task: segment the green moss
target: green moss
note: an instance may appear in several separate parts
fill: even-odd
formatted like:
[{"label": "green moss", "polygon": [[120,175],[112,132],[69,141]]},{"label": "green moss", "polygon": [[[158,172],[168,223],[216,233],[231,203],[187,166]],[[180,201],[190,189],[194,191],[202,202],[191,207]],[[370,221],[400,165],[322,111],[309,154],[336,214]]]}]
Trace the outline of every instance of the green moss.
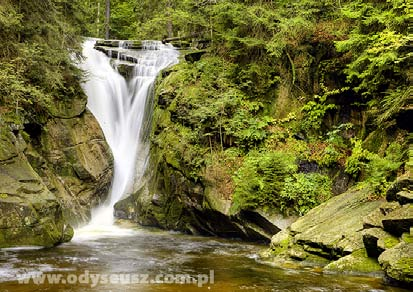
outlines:
[{"label": "green moss", "polygon": [[[404,257],[397,261],[396,265],[399,267],[402,272],[411,275],[413,275],[413,257],[407,258],[409,257]],[[413,280],[412,278],[411,280]]]},{"label": "green moss", "polygon": [[280,243],[276,246],[273,246],[272,249],[272,253],[275,255],[279,254],[287,250],[289,242],[289,238],[287,238],[283,240],[279,242]]},{"label": "green moss", "polygon": [[327,270],[342,272],[368,273],[373,273],[380,272],[381,268],[379,264],[376,259],[371,258],[367,256],[367,253],[365,249],[361,249],[356,251],[351,254],[341,258],[329,264],[324,268]]},{"label": "green moss", "polygon": [[271,242],[270,249],[270,253],[274,256],[282,253],[287,250],[289,246],[292,239],[291,235],[288,229],[286,229],[279,232],[272,237]]},{"label": "green moss", "polygon": [[384,245],[385,249],[388,249],[393,247],[399,243],[399,240],[397,238],[393,237],[388,237],[384,239]]},{"label": "green moss", "polygon": [[312,265],[320,266],[324,266],[330,263],[329,259],[326,258],[321,256],[309,253],[308,253],[306,258],[305,259],[305,263],[314,264]]},{"label": "green moss", "polygon": [[402,241],[406,242],[407,243],[413,243],[413,234],[409,233],[403,233],[401,237]]}]

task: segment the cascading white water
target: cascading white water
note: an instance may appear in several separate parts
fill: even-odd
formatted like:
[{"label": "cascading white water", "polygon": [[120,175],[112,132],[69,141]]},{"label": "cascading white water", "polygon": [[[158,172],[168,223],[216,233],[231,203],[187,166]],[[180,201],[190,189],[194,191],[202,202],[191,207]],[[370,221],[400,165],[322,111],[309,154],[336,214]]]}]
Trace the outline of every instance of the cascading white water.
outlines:
[{"label": "cascading white water", "polygon": [[[109,58],[105,54],[94,49],[95,40],[88,40],[84,42],[83,53],[85,59],[80,67],[88,73],[87,81],[83,84],[83,88],[88,97],[88,107],[98,121],[104,133],[106,140],[112,151],[114,159],[114,174],[110,193],[106,202],[92,212],[92,219],[88,226],[82,228],[81,230],[104,230],[113,229],[114,218],[113,211],[114,204],[133,191],[133,186],[141,179],[144,172],[149,152],[148,141],[145,141],[143,131],[146,115],[145,110],[148,100],[151,95],[154,82],[158,73],[163,69],[178,62],[178,53],[174,48],[157,41],[143,41],[143,50],[139,51],[129,52],[122,50],[124,54],[134,54],[133,57],[137,60],[137,64],[129,63],[128,65],[134,66],[132,77],[127,80],[117,72],[117,64],[122,61]],[[120,42],[120,50],[128,46],[124,42]]]}]

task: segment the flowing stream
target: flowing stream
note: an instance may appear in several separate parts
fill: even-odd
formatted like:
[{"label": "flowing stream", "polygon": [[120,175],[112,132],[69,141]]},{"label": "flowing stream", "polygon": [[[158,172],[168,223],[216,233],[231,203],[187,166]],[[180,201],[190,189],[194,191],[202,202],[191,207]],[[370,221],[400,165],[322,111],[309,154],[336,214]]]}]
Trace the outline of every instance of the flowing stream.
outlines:
[{"label": "flowing stream", "polygon": [[259,261],[258,252],[268,247],[232,240],[182,235],[178,233],[128,226],[121,228],[113,224],[113,204],[133,190],[138,183],[146,166],[148,154],[145,119],[150,116],[152,86],[156,76],[161,69],[177,62],[178,52],[157,42],[147,42],[145,50],[135,53],[139,62],[134,66],[132,77],[127,81],[113,68],[111,62],[120,63],[120,60],[111,60],[102,53],[93,49],[93,41],[86,41],[83,52],[87,58],[82,66],[90,72],[89,81],[83,86],[89,98],[88,106],[98,120],[114,155],[115,171],[111,192],[106,203],[94,211],[91,223],[77,231],[72,242],[48,249],[19,248],[9,249],[0,249],[0,292],[55,291],[63,292],[116,291],[217,291],[222,292],[245,291],[277,291],[281,292],[322,291],[360,291],[377,292],[382,291],[401,292],[405,290],[384,285],[381,278],[323,274],[318,268],[300,269],[280,269]]},{"label": "flowing stream", "polygon": [[[88,292],[92,291],[135,292],[163,291],[167,292],[212,291],[222,292],[247,291],[309,292],[403,292],[407,290],[385,286],[380,278],[337,275],[326,275],[316,269],[299,270],[289,269],[279,269],[260,262],[257,258],[257,252],[266,247],[232,240],[191,236],[149,229],[140,229],[136,228],[127,236],[109,236],[92,239],[76,239],[71,242],[51,249],[33,250],[0,250],[0,292],[54,291],[59,292]],[[32,280],[27,284],[20,284],[14,279],[27,279],[31,275],[37,276],[46,275],[62,278],[59,284],[48,284],[36,285]],[[188,275],[193,279],[198,279],[199,275],[209,277],[213,270],[213,284],[209,280],[200,287],[195,283],[181,284],[171,280],[171,276]],[[4,257],[9,260],[3,262]]]}]

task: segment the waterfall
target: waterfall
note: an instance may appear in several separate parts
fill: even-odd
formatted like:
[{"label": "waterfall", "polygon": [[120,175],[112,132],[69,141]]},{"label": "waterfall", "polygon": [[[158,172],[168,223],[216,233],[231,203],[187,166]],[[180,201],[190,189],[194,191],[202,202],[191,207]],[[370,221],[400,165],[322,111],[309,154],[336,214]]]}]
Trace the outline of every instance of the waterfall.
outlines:
[{"label": "waterfall", "polygon": [[130,194],[143,176],[149,155],[149,143],[145,137],[149,133],[145,133],[145,118],[151,115],[145,111],[153,110],[150,106],[153,93],[153,87],[156,77],[161,70],[178,62],[178,52],[170,46],[165,45],[158,41],[144,41],[142,51],[129,51],[125,49],[127,43],[119,42],[119,51],[133,57],[136,63],[127,63],[127,66],[132,66],[132,76],[126,80],[118,71],[117,66],[123,62],[119,57],[116,61],[108,57],[103,53],[94,49],[95,40],[86,40],[83,46],[83,54],[85,58],[80,67],[87,72],[87,80],[81,85],[88,97],[88,107],[99,123],[104,133],[106,140],[112,151],[114,159],[114,174],[109,196],[104,204],[92,211],[92,219],[86,229],[103,229],[113,227],[114,220],[113,209],[115,203]]}]

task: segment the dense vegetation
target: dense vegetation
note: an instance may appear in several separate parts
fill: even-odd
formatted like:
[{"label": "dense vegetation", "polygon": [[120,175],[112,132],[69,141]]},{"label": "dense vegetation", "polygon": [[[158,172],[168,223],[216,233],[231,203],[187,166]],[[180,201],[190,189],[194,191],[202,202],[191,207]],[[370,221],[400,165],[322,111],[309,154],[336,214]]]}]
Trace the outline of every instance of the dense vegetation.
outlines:
[{"label": "dense vegetation", "polygon": [[174,36],[190,36],[194,39],[210,39],[210,47],[200,61],[193,63],[182,63],[173,69],[161,85],[160,97],[164,108],[158,112],[157,134],[155,140],[168,164],[183,171],[188,179],[212,186],[225,198],[233,197],[232,211],[260,207],[277,208],[287,213],[294,212],[302,214],[344,188],[335,187],[347,176],[351,179],[347,186],[357,182],[372,189],[373,196],[381,196],[402,167],[406,157],[405,132],[394,122],[400,110],[408,104],[410,95],[408,61],[411,55],[408,50],[408,1],[308,1],[169,1],[168,10],[154,8],[149,20],[135,20],[136,28],[134,35],[142,38],[170,36],[171,26]]},{"label": "dense vegetation", "polygon": [[52,113],[53,100],[70,100],[82,94],[79,86],[80,74],[73,64],[73,60],[79,57],[80,36],[83,32],[83,1],[41,0],[28,1],[16,0],[0,0],[0,39],[1,43],[0,52],[0,104],[1,122],[9,122],[19,125],[26,123],[37,123]]},{"label": "dense vegetation", "polygon": [[[176,0],[149,1],[111,0],[111,38],[132,39],[162,39],[166,37],[181,37],[180,43],[192,41],[199,46],[206,41],[209,45],[203,57],[197,62],[182,62],[171,70],[159,86],[159,97],[162,105],[155,114],[157,123],[153,143],[160,149],[159,154],[166,165],[180,170],[188,180],[211,186],[225,198],[233,197],[232,212],[264,206],[302,214],[342,189],[334,190],[334,185],[346,174],[354,181],[360,181],[372,187],[375,195],[381,195],[405,162],[405,134],[394,121],[400,110],[409,103],[410,93],[408,72],[410,53],[408,43],[409,4],[407,0],[298,1]],[[70,60],[78,53],[78,35],[103,36],[105,1],[66,1],[62,0],[34,1],[0,0],[0,37],[2,41],[0,60],[0,107],[2,119],[20,123],[40,117],[52,98],[68,98],[79,93],[79,75]]]}]

